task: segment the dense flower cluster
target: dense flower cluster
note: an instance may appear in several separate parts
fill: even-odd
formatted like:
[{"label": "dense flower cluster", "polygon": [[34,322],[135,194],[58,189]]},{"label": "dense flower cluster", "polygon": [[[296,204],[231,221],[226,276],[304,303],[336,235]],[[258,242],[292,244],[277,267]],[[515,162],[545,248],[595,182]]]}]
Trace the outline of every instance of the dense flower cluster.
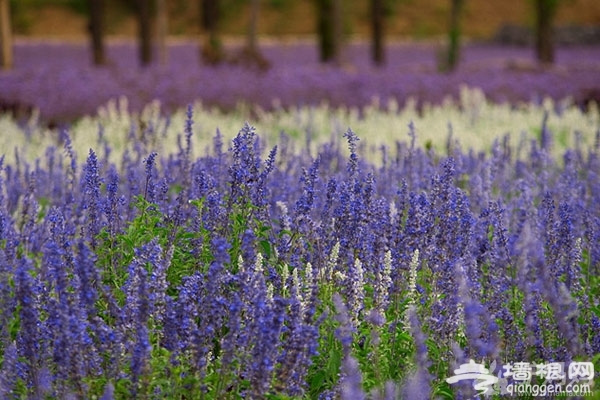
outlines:
[{"label": "dense flower cluster", "polygon": [[398,395],[423,398],[444,392],[460,398],[470,392],[443,382],[454,366],[468,358],[493,361],[549,361],[590,360],[600,352],[599,309],[600,241],[600,132],[591,147],[569,149],[561,160],[550,156],[549,141],[522,142],[520,149],[498,141],[489,153],[464,152],[457,147],[444,154],[402,142],[382,153],[386,155],[377,166],[360,158],[360,141],[352,129],[345,132],[348,150],[338,141],[322,146],[316,155],[309,150],[291,151],[285,139],[269,153],[250,125],[244,125],[226,153],[219,133],[212,148],[196,158],[190,150],[194,126],[190,108],[176,154],[162,154],[153,146],[162,134],[146,124],[132,124],[133,135],[143,138],[116,163],[90,149],[85,161],[70,150],[69,132],[64,132],[64,150],[49,147],[43,159],[0,164],[0,398],[191,398],[301,398],[393,398]]}]

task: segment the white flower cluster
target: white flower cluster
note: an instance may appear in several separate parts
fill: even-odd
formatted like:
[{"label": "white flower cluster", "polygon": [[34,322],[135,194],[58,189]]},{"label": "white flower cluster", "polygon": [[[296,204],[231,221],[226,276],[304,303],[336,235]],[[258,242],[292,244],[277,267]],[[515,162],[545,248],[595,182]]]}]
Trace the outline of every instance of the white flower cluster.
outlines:
[{"label": "white flower cluster", "polygon": [[[258,119],[253,118],[247,106],[226,114],[198,103],[193,106],[194,120],[204,122],[195,128],[192,144],[197,155],[210,147],[217,126],[223,134],[223,143],[230,141],[239,130],[240,123],[248,119],[269,148],[278,141],[281,132],[293,134],[311,132],[311,152],[331,139],[331,133],[342,133],[342,127],[350,126],[364,138],[365,149],[380,149],[383,144],[393,149],[397,138],[407,138],[407,126],[411,120],[416,128],[416,146],[432,143],[437,150],[442,150],[447,140],[439,140],[441,132],[452,133],[452,140],[481,151],[490,150],[494,139],[509,133],[512,146],[535,137],[539,129],[544,113],[548,112],[547,126],[559,139],[553,149],[558,154],[575,144],[575,132],[581,132],[582,145],[591,145],[600,121],[599,107],[592,107],[587,113],[568,101],[558,106],[548,99],[539,105],[525,104],[518,108],[510,105],[488,103],[480,89],[464,87],[458,102],[447,101],[438,106],[426,105],[418,111],[415,101],[408,101],[403,108],[392,101],[385,110],[377,104],[362,109],[332,108],[326,105],[280,109],[269,112],[260,111]],[[122,156],[133,144],[129,137],[132,127],[138,124],[151,127],[159,134],[151,145],[153,151],[163,154],[177,152],[177,135],[184,131],[186,109],[165,116],[158,101],[152,102],[141,113],[129,113],[126,99],[120,99],[100,108],[97,116],[84,117],[75,123],[69,131],[76,153],[83,158],[91,146],[101,148],[107,143],[111,148],[110,161],[118,163]],[[7,149],[6,162],[13,163],[14,148],[20,149],[20,157],[30,161],[41,158],[49,145],[59,145],[60,132],[43,127],[35,113],[26,126],[7,115],[0,115],[0,149]],[[363,157],[378,162],[380,154],[375,150]],[[103,132],[102,138],[97,137],[101,125]]]}]

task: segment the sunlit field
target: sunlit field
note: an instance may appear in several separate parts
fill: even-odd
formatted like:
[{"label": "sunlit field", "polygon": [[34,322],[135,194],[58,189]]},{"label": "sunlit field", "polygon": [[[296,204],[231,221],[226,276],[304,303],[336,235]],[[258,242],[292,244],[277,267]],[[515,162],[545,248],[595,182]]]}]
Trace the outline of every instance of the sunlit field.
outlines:
[{"label": "sunlit field", "polygon": [[[537,73],[499,69],[510,78],[494,85],[473,85],[485,70],[467,62],[462,72],[442,76],[433,71],[414,71],[408,87],[391,83],[385,96],[373,96],[401,70],[417,68],[408,62],[378,72],[356,61],[336,76],[345,82],[326,87],[327,96],[319,96],[306,81],[288,80],[296,74],[282,55],[272,73],[242,72],[256,78],[247,86],[218,69],[178,76],[216,96],[197,96],[173,86],[177,80],[157,80],[156,91],[137,98],[132,93],[180,67],[174,55],[168,67],[126,73],[113,70],[68,69],[49,64],[30,68],[31,81],[16,81],[28,69],[1,74],[2,98],[18,103],[0,119],[0,399],[171,399],[470,399],[476,396],[532,398],[559,391],[568,396],[598,397],[600,352],[600,116],[597,104],[580,102],[596,64],[580,62],[578,81],[566,82],[560,68],[576,68],[563,59],[556,70]],[[473,364],[486,369],[475,378],[461,380],[460,371]],[[195,81],[197,74],[224,73],[222,80]],[[305,75],[328,82],[329,66],[319,79],[308,61]],[[314,93],[314,101],[296,102],[307,93]],[[284,91],[268,86],[278,78]],[[116,91],[113,76],[123,79]]]}]

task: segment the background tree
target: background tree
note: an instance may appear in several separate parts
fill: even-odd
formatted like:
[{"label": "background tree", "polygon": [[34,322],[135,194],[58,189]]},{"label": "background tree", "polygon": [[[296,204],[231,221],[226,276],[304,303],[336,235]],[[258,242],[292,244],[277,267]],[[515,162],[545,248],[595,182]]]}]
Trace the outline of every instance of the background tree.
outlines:
[{"label": "background tree", "polygon": [[166,65],[168,61],[167,45],[168,27],[168,9],[166,4],[166,0],[156,0],[156,11],[157,33],[158,56],[160,64]]},{"label": "background tree", "polygon": [[139,52],[140,65],[144,66],[149,65],[152,61],[153,56],[152,53],[152,3],[151,5],[152,0],[137,0],[137,5]]},{"label": "background tree", "polygon": [[319,40],[320,58],[321,62],[333,62],[337,64],[341,64],[342,29],[342,11],[341,0],[316,0],[317,12],[317,29]]},{"label": "background tree", "polygon": [[104,25],[104,0],[88,0],[89,12],[89,30],[91,42],[93,62],[94,65],[104,65],[106,62],[103,37]]},{"label": "background tree", "polygon": [[260,0],[250,0],[250,14],[246,46],[251,52],[256,53],[258,52],[257,43],[257,28],[260,6]]},{"label": "background tree", "polygon": [[210,64],[217,64],[224,60],[224,52],[221,40],[220,39],[218,29],[220,13],[220,0],[200,0],[201,20],[202,29],[206,32],[206,38],[201,48],[201,55],[204,62]]},{"label": "background tree", "polygon": [[10,21],[10,15],[9,0],[0,0],[0,66],[4,69],[11,69],[13,64],[12,43],[12,31]]},{"label": "background tree", "polygon": [[541,63],[546,64],[550,64],[554,62],[554,49],[553,26],[553,21],[558,5],[558,0],[535,0],[536,18],[535,42],[537,59]]},{"label": "background tree", "polygon": [[260,0],[250,0],[250,8],[248,28],[246,36],[246,43],[238,55],[234,58],[234,62],[250,67],[256,67],[261,70],[265,70],[269,68],[270,64],[260,51],[258,44],[257,31],[260,7]]},{"label": "background tree", "polygon": [[384,39],[384,31],[385,9],[384,0],[371,0],[372,43],[372,60],[377,65],[383,65],[385,62]]},{"label": "background tree", "polygon": [[460,19],[464,4],[464,0],[451,0],[449,26],[447,55],[444,69],[447,71],[452,71],[457,67],[460,57],[460,46],[461,32]]}]

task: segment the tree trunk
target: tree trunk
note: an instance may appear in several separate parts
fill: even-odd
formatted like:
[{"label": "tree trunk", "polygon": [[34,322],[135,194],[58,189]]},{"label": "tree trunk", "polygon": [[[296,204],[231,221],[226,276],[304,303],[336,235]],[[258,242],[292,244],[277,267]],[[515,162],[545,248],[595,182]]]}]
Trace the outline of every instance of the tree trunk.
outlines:
[{"label": "tree trunk", "polygon": [[333,32],[331,16],[332,16],[331,8],[332,8],[331,0],[316,0],[317,12],[318,17],[317,26],[319,41],[319,53],[321,62],[327,62],[331,60],[334,52],[333,47]]},{"label": "tree trunk", "polygon": [[383,44],[384,36],[384,7],[383,0],[371,0],[372,22],[372,60],[377,65],[382,65],[385,63],[384,42]]},{"label": "tree trunk", "polygon": [[461,34],[460,29],[460,18],[464,2],[461,0],[451,0],[450,22],[449,27],[449,40],[446,64],[446,71],[453,71],[458,64],[460,57],[460,38]]},{"label": "tree trunk", "polygon": [[106,64],[103,37],[103,33],[104,25],[103,21],[104,17],[104,0],[88,0],[90,16],[89,25],[89,30],[92,50],[93,64],[99,66]]},{"label": "tree trunk", "polygon": [[138,8],[139,47],[139,55],[140,63],[143,67],[149,65],[152,61],[152,49],[151,14],[151,0],[137,0]]},{"label": "tree trunk", "polygon": [[260,0],[250,0],[250,16],[247,37],[247,48],[254,53],[257,49],[257,29],[258,21],[260,6]]},{"label": "tree trunk", "polygon": [[12,68],[13,64],[12,43],[12,31],[10,21],[10,17],[9,0],[0,0],[0,67],[7,70]]},{"label": "tree trunk", "polygon": [[166,4],[166,0],[157,0],[156,5],[157,35],[158,55],[159,61],[162,65],[166,65],[168,61],[167,42],[166,44],[168,33],[168,10]]},{"label": "tree trunk", "polygon": [[204,62],[208,64],[217,64],[224,60],[224,53],[218,30],[218,23],[220,11],[220,5],[218,0],[200,0],[200,4],[202,28],[206,33],[206,38],[201,48],[201,55]]},{"label": "tree trunk", "polygon": [[342,8],[342,0],[333,0],[333,19],[334,53],[333,60],[336,65],[341,65],[342,61],[342,49],[343,31]]},{"label": "tree trunk", "polygon": [[261,53],[258,47],[257,40],[257,30],[260,6],[260,0],[250,0],[250,14],[247,34],[246,37],[246,45],[232,60],[232,62],[248,67],[255,67],[261,70],[266,70],[270,68],[270,63]]},{"label": "tree trunk", "polygon": [[554,61],[554,43],[552,30],[553,28],[553,19],[557,5],[556,0],[536,0],[536,13],[537,17],[536,30],[536,51],[538,62],[545,64],[552,64]]},{"label": "tree trunk", "polygon": [[318,25],[317,29],[319,37],[320,58],[321,62],[333,62],[340,65],[341,59],[342,21],[341,8],[341,0],[317,0]]}]

